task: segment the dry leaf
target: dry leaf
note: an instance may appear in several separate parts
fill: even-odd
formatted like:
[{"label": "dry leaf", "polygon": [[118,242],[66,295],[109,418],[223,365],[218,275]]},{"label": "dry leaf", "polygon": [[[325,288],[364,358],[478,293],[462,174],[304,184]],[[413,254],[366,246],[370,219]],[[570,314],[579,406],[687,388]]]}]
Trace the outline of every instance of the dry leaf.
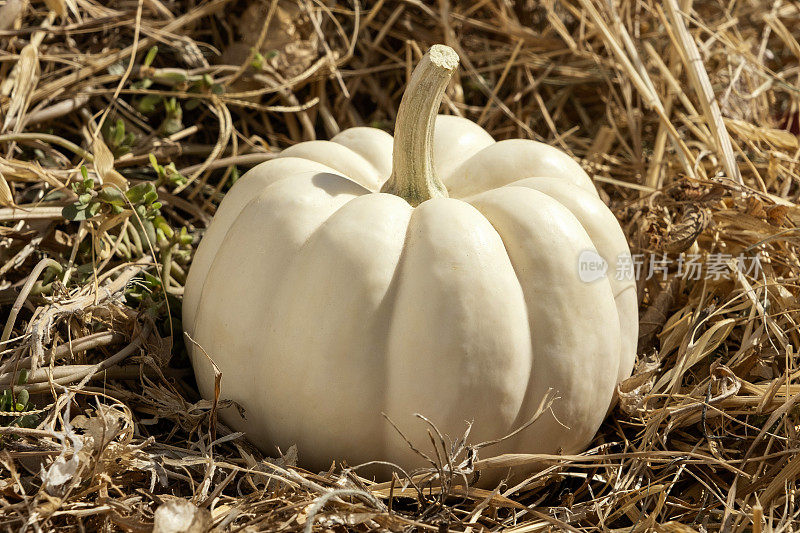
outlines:
[{"label": "dry leaf", "polygon": [[656,378],[660,363],[653,361],[648,361],[642,360],[637,366],[632,376],[618,384],[616,393],[619,399],[619,405],[621,410],[630,416],[634,416],[645,407],[645,401],[653,387]]},{"label": "dry leaf", "polygon": [[94,166],[99,176],[103,179],[107,173],[113,170],[114,158],[112,153],[99,135],[93,139],[92,146],[92,150],[94,157]]},{"label": "dry leaf", "polygon": [[206,509],[200,509],[188,501],[181,499],[171,499],[158,507],[154,515],[153,533],[206,533],[211,527],[211,513]]},{"label": "dry leaf", "polygon": [[680,222],[671,228],[663,245],[664,250],[671,253],[679,253],[688,250],[708,225],[709,218],[708,211],[695,205],[689,205],[684,213]]},{"label": "dry leaf", "polygon": [[[84,450],[84,438],[74,432],[70,424],[65,424],[64,431],[58,435],[62,446],[62,450],[58,457],[47,467],[42,467],[40,474],[44,489],[51,494],[58,492],[62,486],[68,483],[75,476],[82,464],[88,460],[88,457]],[[68,446],[71,441],[72,447]],[[71,456],[67,458],[68,453]]]},{"label": "dry leaf", "polygon": [[724,118],[725,125],[739,135],[740,137],[768,143],[777,148],[784,149],[793,150],[797,149],[800,144],[797,137],[790,132],[782,129],[778,129],[759,126],[738,119]]},{"label": "dry leaf", "polygon": [[128,189],[128,182],[121,174],[114,169],[114,157],[110,150],[99,135],[93,139],[92,150],[94,157],[94,166],[97,173],[101,179],[103,185],[115,185],[124,191]]},{"label": "dry leaf", "polygon": [[766,215],[767,221],[771,224],[775,226],[780,226],[782,225],[789,210],[788,206],[782,205],[775,205],[770,207],[766,211]]},{"label": "dry leaf", "polygon": [[642,351],[649,347],[657,333],[663,330],[665,324],[669,316],[669,311],[673,304],[680,289],[679,279],[673,278],[668,283],[654,299],[653,302],[642,315],[640,321],[640,328],[638,342],[638,351]]},{"label": "dry leaf", "polygon": [[656,525],[656,531],[659,533],[698,533],[697,530],[687,525],[680,523],[676,521],[671,521],[660,525]]},{"label": "dry leaf", "polygon": [[758,218],[762,218],[766,216],[763,202],[754,196],[747,197],[746,213],[750,215]]},{"label": "dry leaf", "polygon": [[99,405],[96,412],[93,416],[78,415],[72,419],[71,424],[73,428],[81,428],[84,432],[84,440],[88,447],[89,444],[95,452],[100,452],[106,449],[107,445],[115,439],[119,435],[122,430],[125,418],[124,413],[112,407],[103,405]]},{"label": "dry leaf", "polygon": [[108,185],[115,185],[124,191],[128,189],[129,184],[127,180],[124,176],[114,169],[110,169],[103,178],[104,183]]},{"label": "dry leaf", "polygon": [[26,2],[23,0],[9,0],[4,6],[0,7],[0,30],[7,30],[13,28],[16,21],[23,12],[26,6]]},{"label": "dry leaf", "polygon": [[25,122],[21,119],[26,110],[39,79],[39,71],[38,50],[36,46],[28,43],[22,50],[18,61],[9,77],[14,82],[11,91],[11,101],[1,130],[6,132],[14,120],[14,130],[20,130]]},{"label": "dry leaf", "polygon": [[67,15],[67,11],[66,4],[65,0],[45,0],[45,3],[49,9],[55,12],[59,16],[64,17]]},{"label": "dry leaf", "polygon": [[14,206],[13,195],[9,185],[7,181],[0,171],[0,205],[5,206]]}]

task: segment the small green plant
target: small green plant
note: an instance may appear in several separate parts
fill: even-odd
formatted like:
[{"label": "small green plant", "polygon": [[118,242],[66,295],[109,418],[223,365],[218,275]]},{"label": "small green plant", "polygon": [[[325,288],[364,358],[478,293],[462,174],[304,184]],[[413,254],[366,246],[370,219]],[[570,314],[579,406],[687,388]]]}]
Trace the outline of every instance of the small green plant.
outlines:
[{"label": "small green plant", "polygon": [[259,71],[263,70],[266,60],[274,58],[278,55],[278,51],[273,49],[268,51],[265,56],[258,51],[251,48],[251,51],[253,51],[253,59],[251,62],[251,67],[255,70]]},{"label": "small green plant", "polygon": [[62,216],[68,220],[77,221],[81,221],[91,219],[99,213],[102,205],[96,198],[96,193],[94,190],[94,180],[88,176],[88,171],[85,166],[81,166],[81,173],[82,179],[71,184],[72,190],[78,195],[78,199],[75,203],[65,206],[62,211]]},{"label": "small green plant", "polygon": [[[0,396],[0,411],[7,413],[14,413],[13,415],[0,417],[4,419],[12,418],[10,421],[0,423],[0,425],[7,426],[15,426],[29,428],[35,427],[38,423],[38,416],[34,414],[23,414],[26,412],[34,410],[34,406],[31,404],[29,394],[27,390],[21,390],[15,394],[11,389],[6,389]],[[18,375],[17,385],[23,385],[27,382],[29,374],[27,370],[21,370]]]},{"label": "small green plant", "polygon": [[88,171],[85,166],[81,166],[82,179],[72,184],[72,189],[78,196],[78,200],[74,203],[64,207],[62,211],[64,218],[74,221],[88,220],[102,213],[113,215],[120,214],[127,208],[132,208],[142,221],[156,222],[160,216],[160,210],[161,204],[158,200],[158,195],[155,184],[148,182],[138,184],[124,192],[113,186],[107,186],[98,191],[94,191],[94,180],[88,176]]},{"label": "small green plant", "polygon": [[229,182],[229,187],[231,187],[237,182],[241,175],[241,173],[238,167],[236,166],[231,167],[231,172]]},{"label": "small green plant", "polygon": [[264,56],[258,51],[254,51],[253,59],[251,62],[251,66],[254,70],[261,71],[263,68],[265,60]]},{"label": "small green plant", "polygon": [[157,175],[156,187],[163,185],[169,187],[176,187],[184,184],[187,180],[177,169],[173,161],[165,166],[160,165],[154,155],[150,154],[149,159],[152,167],[155,171]]},{"label": "small green plant", "polygon": [[136,106],[139,112],[148,115],[154,112],[161,103],[163,99],[162,95],[154,94],[146,94],[141,98],[137,101]]},{"label": "small green plant", "polygon": [[161,133],[167,137],[184,129],[184,126],[182,122],[183,115],[183,111],[180,104],[176,98],[173,97],[163,101],[166,114],[166,116],[160,127]]},{"label": "small green plant", "polygon": [[158,52],[158,46],[153,45],[148,51],[143,62],[143,67],[150,68],[155,59]]},{"label": "small green plant", "polygon": [[161,204],[158,200],[158,194],[154,184],[150,182],[143,182],[126,191],[125,195],[127,199],[133,206],[136,216],[132,217],[132,223],[138,232],[143,243],[150,243],[153,247],[158,247],[159,237],[167,234],[171,237],[173,232],[160,212]]},{"label": "small green plant", "polygon": [[[208,74],[193,74],[189,71],[177,68],[155,68],[151,66],[157,55],[158,48],[154,46],[148,52],[139,70],[140,79],[131,84],[132,88],[141,90],[149,88],[155,84],[162,85],[184,92],[220,95],[224,93],[224,87],[218,83]],[[191,110],[197,107],[202,102],[193,98],[186,99],[182,106],[176,97],[167,98],[159,94],[146,94],[136,100],[135,105],[138,111],[144,114],[149,115],[163,108],[165,116],[159,128],[161,135],[169,136],[185,128],[182,121],[184,109]]]},{"label": "small green plant", "polygon": [[[137,89],[147,89],[155,82],[151,77],[153,69],[151,66],[156,57],[158,50],[158,46],[152,46],[146,55],[141,68],[143,78],[136,81],[131,84],[132,88]],[[154,109],[157,104],[161,101],[161,97],[153,95],[145,95],[139,102],[140,111],[142,111],[141,106],[142,101],[149,98],[154,103],[150,112]]]},{"label": "small green plant", "polygon": [[105,142],[111,151],[115,158],[119,157],[129,152],[135,143],[136,139],[135,135],[131,132],[126,132],[125,124],[122,119],[118,119],[114,122],[106,121],[103,126],[102,131]]}]

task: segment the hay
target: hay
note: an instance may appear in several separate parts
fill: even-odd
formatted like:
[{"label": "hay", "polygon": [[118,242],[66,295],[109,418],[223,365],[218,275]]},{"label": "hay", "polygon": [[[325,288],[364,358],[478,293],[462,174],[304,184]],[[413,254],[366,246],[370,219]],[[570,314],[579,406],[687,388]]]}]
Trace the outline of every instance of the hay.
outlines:
[{"label": "hay", "polygon": [[[0,387],[7,391],[0,416],[0,528],[7,530],[151,530],[157,507],[161,524],[175,508],[199,526],[231,531],[344,529],[644,531],[791,531],[800,526],[798,430],[800,415],[797,208],[800,116],[800,11],[794,3],[561,0],[538,2],[374,2],[256,1],[6,0],[0,7],[0,303],[5,320],[0,359]],[[577,456],[491,456],[490,451],[465,449],[413,477],[376,485],[338,464],[320,475],[294,468],[298,449],[268,459],[214,419],[215,406],[197,397],[180,332],[180,297],[196,235],[200,235],[225,191],[242,172],[288,145],[362,124],[391,128],[409,69],[431,43],[453,45],[463,61],[443,108],[478,121],[498,138],[529,137],[557,145],[580,159],[619,218],[646,273],[639,285],[642,315],[639,360],[634,376],[620,387],[620,403],[602,427],[591,449]],[[490,491],[463,485],[485,466],[535,463],[542,469],[520,483]],[[681,252],[704,266],[698,280],[677,269]],[[99,194],[101,184],[141,184],[130,194]]]}]

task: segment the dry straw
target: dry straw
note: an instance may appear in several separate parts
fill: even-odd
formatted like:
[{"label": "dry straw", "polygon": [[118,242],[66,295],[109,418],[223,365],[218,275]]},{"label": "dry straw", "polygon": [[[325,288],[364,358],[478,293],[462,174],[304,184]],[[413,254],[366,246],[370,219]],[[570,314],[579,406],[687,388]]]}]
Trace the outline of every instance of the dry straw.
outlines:
[{"label": "dry straw", "polygon": [[[0,367],[0,530],[149,530],[176,515],[220,531],[298,530],[543,531],[793,531],[799,528],[800,414],[798,211],[800,148],[800,11],[794,2],[666,0],[418,1],[215,0],[201,1],[0,0],[0,304],[4,318]],[[300,448],[270,460],[214,419],[218,403],[201,400],[195,391],[179,331],[180,299],[193,245],[237,175],[283,147],[361,124],[391,129],[410,69],[427,47],[440,41],[456,48],[464,63],[447,92],[443,109],[481,122],[496,138],[533,137],[564,148],[581,161],[620,220],[642,265],[640,363],[590,449],[581,455],[501,455],[431,431],[431,442],[411,443],[433,459],[430,467],[377,485],[338,462],[323,474],[295,467]],[[533,465],[537,473],[487,490],[473,486],[483,467]],[[692,278],[676,270],[681,252],[717,272]],[[745,269],[757,256],[761,268]]]}]

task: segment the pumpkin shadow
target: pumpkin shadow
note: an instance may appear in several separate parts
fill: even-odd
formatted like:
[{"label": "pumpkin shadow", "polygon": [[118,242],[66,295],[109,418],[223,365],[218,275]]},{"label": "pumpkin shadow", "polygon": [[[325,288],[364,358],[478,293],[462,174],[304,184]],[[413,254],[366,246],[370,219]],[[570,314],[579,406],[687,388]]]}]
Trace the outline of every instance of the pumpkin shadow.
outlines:
[{"label": "pumpkin shadow", "polygon": [[324,172],[315,174],[312,178],[313,185],[325,191],[332,196],[336,196],[342,194],[348,194],[361,195],[370,193],[371,191],[365,187],[357,183],[344,175]]}]

